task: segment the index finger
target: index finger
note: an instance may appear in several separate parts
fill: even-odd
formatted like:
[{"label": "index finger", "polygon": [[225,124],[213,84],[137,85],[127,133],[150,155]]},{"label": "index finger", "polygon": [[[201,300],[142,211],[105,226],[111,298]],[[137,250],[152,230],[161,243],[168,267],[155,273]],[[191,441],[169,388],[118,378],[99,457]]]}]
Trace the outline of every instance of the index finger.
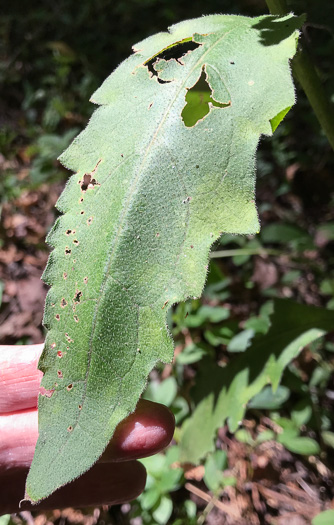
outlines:
[{"label": "index finger", "polygon": [[37,403],[39,388],[43,373],[37,369],[38,360],[43,349],[43,344],[36,345],[14,346],[0,346],[0,413],[10,413],[37,407]]}]

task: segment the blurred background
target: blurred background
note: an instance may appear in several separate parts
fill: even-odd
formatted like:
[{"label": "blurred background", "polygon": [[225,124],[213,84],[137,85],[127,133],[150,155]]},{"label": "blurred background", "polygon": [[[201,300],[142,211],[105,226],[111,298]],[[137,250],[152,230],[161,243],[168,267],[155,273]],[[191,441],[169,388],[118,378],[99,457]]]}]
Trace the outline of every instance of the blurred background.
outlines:
[{"label": "blurred background", "polygon": [[[210,373],[225,365],[242,372],[243,357],[261,337],[265,338],[273,319],[278,329],[285,327],[284,308],[277,309],[277,299],[291,299],[285,314],[298,320],[314,310],[299,310],[290,305],[299,303],[334,310],[334,162],[333,153],[302,91],[296,84],[297,103],[271,138],[262,138],[257,155],[257,200],[262,226],[259,236],[241,237],[224,235],[214,248],[207,285],[202,299],[190,301],[169,311],[169,325],[176,343],[175,365],[162,367],[152,374],[146,397],[169,405],[176,415],[177,429],[172,447],[166,453],[144,461],[149,473],[147,489],[135,503],[118,507],[61,511],[0,517],[0,525],[12,523],[107,524],[244,524],[303,525],[323,510],[333,508],[333,470],[334,336],[329,327],[323,337],[310,342],[299,355],[292,356],[276,392],[267,387],[247,397],[247,411],[238,430],[224,426],[224,421],[205,430],[209,443],[196,452],[187,450],[187,428],[192,428],[196,410],[206,394],[200,385]],[[57,214],[54,205],[69,175],[55,159],[86,124],[95,107],[88,101],[93,92],[120,62],[129,55],[133,44],[182,20],[215,13],[255,16],[268,13],[265,0],[122,0],[76,0],[41,1],[13,0],[0,8],[0,344],[37,343],[43,341],[44,334],[41,322],[46,288],[40,279],[49,251],[44,239]],[[293,0],[288,4],[296,14],[307,13],[307,20],[302,33],[302,41],[312,57],[329,99],[334,102],[334,4],[323,0]]]}]

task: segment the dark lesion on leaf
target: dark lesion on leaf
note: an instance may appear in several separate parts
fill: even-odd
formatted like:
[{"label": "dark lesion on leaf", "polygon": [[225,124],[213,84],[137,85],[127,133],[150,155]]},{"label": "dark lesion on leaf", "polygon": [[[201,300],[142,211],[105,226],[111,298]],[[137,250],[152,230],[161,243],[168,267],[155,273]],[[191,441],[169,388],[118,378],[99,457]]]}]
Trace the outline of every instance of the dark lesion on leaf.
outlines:
[{"label": "dark lesion on leaf", "polygon": [[66,298],[62,298],[61,302],[60,303],[61,308],[65,308],[66,307],[68,303],[65,299]]},{"label": "dark lesion on leaf", "polygon": [[100,159],[97,163],[95,167],[90,173],[84,174],[84,175],[83,179],[78,181],[81,187],[81,192],[86,192],[88,188],[89,189],[93,189],[96,186],[100,186],[100,184],[96,179],[94,176],[100,163],[102,159]]},{"label": "dark lesion on leaf", "polygon": [[156,70],[154,66],[161,60],[170,61],[168,60],[173,60],[177,61],[180,65],[184,65],[181,59],[187,54],[192,51],[198,48],[201,44],[195,42],[190,38],[174,44],[166,48],[161,51],[156,55],[152,57],[144,63],[148,70],[151,78],[155,78],[159,83],[163,84],[170,83],[170,80],[164,80],[159,77],[159,73]]},{"label": "dark lesion on leaf", "polygon": [[82,296],[82,292],[78,290],[77,290],[73,299],[73,301],[76,305],[77,304],[80,302]]},{"label": "dark lesion on leaf", "polygon": [[71,249],[67,246],[66,245],[65,251],[65,255],[67,255],[71,254]]},{"label": "dark lesion on leaf", "polygon": [[100,184],[95,180],[97,179],[93,178],[91,174],[85,174],[82,181],[81,182],[81,190],[84,192],[88,189],[94,188],[94,186],[100,186]]}]

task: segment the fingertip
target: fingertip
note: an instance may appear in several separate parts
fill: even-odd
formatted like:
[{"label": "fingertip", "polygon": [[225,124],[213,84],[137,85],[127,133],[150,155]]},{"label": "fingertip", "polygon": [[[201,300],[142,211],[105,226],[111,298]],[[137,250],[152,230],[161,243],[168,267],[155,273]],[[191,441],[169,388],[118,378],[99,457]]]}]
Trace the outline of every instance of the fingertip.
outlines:
[{"label": "fingertip", "polygon": [[115,461],[122,461],[130,459],[146,457],[154,454],[166,448],[172,439],[175,427],[175,418],[171,411],[164,405],[141,399],[134,413],[129,416],[118,426],[112,439],[101,459],[102,462]]}]

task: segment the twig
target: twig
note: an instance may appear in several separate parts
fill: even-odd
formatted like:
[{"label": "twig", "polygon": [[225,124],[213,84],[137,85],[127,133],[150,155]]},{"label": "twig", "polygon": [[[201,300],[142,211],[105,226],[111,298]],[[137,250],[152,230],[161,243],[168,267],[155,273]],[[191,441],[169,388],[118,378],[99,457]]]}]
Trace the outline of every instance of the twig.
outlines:
[{"label": "twig", "polygon": [[185,488],[190,492],[202,499],[208,503],[212,503],[218,509],[236,519],[241,517],[240,513],[233,509],[231,505],[228,505],[223,503],[214,497],[211,496],[189,482],[185,484]]}]

